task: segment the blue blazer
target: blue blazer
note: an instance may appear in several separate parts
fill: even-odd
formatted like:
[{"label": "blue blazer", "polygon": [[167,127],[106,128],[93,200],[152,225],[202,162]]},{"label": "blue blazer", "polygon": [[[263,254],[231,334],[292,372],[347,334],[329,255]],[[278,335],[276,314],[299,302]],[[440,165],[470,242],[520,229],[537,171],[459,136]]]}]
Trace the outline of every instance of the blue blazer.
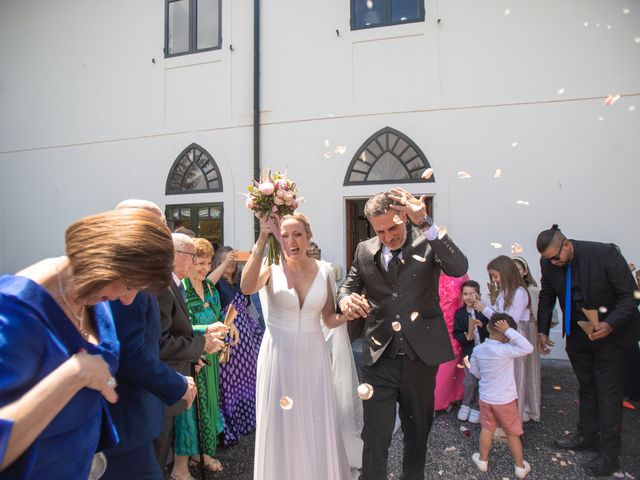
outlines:
[{"label": "blue blazer", "polygon": [[116,448],[112,449],[113,453],[131,450],[151,441],[160,435],[163,427],[164,405],[172,405],[182,398],[187,388],[186,378],[160,360],[159,354],[160,328],[160,314],[156,296],[149,293],[138,293],[133,303],[126,307],[118,301],[110,302],[120,346],[120,363],[116,376],[118,386],[119,402],[109,405],[112,418],[118,430],[120,442]]},{"label": "blue blazer", "polygon": [[[0,277],[0,407],[18,399],[75,353],[82,349],[93,355],[101,354],[113,374],[117,370],[119,345],[116,337],[109,304],[104,302],[97,304],[90,309],[100,340],[99,345],[93,345],[84,339],[50,294],[38,284],[27,278],[7,275]],[[98,391],[84,387],[73,397],[21,456],[0,475],[4,479],[46,478],[51,479],[87,478],[93,457],[96,451],[111,447],[117,443],[117,434],[111,421],[106,401]]]}]

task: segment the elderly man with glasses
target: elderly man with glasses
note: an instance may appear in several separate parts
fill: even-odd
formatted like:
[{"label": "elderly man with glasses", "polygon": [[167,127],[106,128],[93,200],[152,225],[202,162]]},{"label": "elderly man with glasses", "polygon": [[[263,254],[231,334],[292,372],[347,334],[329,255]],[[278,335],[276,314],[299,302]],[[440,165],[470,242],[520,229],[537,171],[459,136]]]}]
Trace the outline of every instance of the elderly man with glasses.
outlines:
[{"label": "elderly man with glasses", "polygon": [[550,229],[541,232],[537,239],[537,248],[541,255],[541,287],[538,310],[538,348],[541,354],[547,353],[553,344],[548,339],[553,309],[557,298],[563,312],[563,333],[566,337],[566,350],[579,383],[579,416],[576,435],[556,440],[557,447],[569,450],[594,450],[598,453],[586,466],[586,471],[593,476],[609,476],[618,469],[621,439],[624,363],[625,350],[640,339],[640,314],[634,294],[637,286],[625,260],[615,245],[567,239],[556,224]]}]

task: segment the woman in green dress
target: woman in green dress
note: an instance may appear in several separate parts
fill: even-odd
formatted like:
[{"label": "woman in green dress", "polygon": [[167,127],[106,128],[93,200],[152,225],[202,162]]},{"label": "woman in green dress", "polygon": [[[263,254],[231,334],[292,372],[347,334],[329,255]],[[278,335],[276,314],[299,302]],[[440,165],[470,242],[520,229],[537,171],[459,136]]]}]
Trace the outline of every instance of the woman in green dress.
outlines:
[{"label": "woman in green dress", "polygon": [[[218,292],[212,282],[205,278],[210,270],[214,251],[210,242],[202,238],[196,238],[194,242],[197,260],[189,277],[183,280],[186,293],[186,302],[195,335],[201,335],[221,320],[221,306]],[[222,432],[224,426],[219,407],[219,369],[218,354],[205,355],[210,364],[201,366],[197,375],[197,384],[199,401],[200,427],[205,460],[204,466],[207,471],[222,471],[222,464],[214,456],[216,452],[218,434]],[[190,408],[175,417],[175,460],[171,480],[193,480],[188,468],[189,461],[199,463],[200,453],[196,412],[196,401]]]}]

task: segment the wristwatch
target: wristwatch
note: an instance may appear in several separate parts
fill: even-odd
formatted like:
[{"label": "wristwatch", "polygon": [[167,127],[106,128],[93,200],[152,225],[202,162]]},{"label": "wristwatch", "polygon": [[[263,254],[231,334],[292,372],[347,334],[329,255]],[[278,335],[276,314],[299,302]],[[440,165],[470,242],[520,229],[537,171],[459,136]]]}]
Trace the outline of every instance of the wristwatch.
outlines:
[{"label": "wristwatch", "polygon": [[430,216],[426,215],[422,223],[414,225],[418,228],[423,230],[432,226],[434,222],[433,223],[433,219]]}]

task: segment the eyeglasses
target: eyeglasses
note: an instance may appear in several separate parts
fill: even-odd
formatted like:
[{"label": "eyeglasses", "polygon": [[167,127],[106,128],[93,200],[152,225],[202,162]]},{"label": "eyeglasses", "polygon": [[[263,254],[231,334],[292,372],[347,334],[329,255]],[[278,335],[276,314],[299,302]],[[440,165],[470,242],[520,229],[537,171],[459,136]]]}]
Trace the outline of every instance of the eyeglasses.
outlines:
[{"label": "eyeglasses", "polygon": [[177,250],[175,251],[178,253],[180,253],[191,256],[192,258],[192,262],[195,263],[196,261],[196,254],[194,253]]},{"label": "eyeglasses", "polygon": [[562,241],[560,248],[558,252],[555,256],[547,258],[551,261],[559,261],[566,238]]}]

